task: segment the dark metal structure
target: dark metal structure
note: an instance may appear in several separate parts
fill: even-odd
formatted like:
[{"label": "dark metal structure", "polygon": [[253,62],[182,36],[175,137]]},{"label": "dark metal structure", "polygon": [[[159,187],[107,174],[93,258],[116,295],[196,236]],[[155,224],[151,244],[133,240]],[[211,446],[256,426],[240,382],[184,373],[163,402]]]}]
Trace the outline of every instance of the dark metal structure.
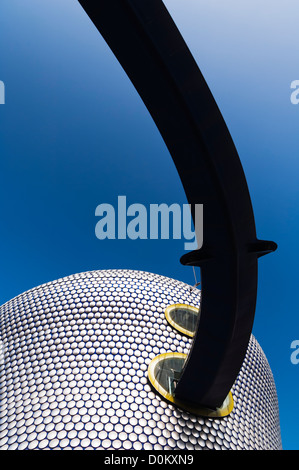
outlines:
[{"label": "dark metal structure", "polygon": [[188,359],[175,391],[175,396],[182,400],[213,408],[220,406],[232,387],[243,362],[251,334],[255,311],[257,288],[257,258],[277,248],[274,242],[257,240],[253,210],[245,176],[235,147],[223,118],[197,65],[162,1],[158,0],[78,0],[107,43],[131,80],[156,124],[173,159],[182,182],[189,203],[194,210],[195,204],[204,204],[203,247],[181,257],[182,264],[201,267],[202,288],[201,317]]}]

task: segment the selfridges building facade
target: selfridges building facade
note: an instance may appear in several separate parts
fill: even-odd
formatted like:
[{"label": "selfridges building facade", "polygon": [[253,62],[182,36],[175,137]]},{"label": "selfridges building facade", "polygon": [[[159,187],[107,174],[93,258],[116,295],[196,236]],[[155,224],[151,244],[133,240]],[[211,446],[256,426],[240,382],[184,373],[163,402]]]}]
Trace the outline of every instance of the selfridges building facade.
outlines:
[{"label": "selfridges building facade", "polygon": [[20,295],[3,305],[0,310],[1,337],[4,350],[0,370],[1,428],[0,449],[150,449],[157,450],[242,449],[281,449],[281,442],[277,396],[272,373],[266,358],[256,339],[251,336],[244,362],[232,389],[233,408],[227,416],[201,416],[180,408],[163,397],[153,386],[149,377],[150,365],[157,356],[165,354],[188,354],[192,339],[172,325],[164,314],[170,305],[181,305],[199,308],[201,292],[179,281],[151,273],[127,270],[100,270],[73,275],[42,285]]}]

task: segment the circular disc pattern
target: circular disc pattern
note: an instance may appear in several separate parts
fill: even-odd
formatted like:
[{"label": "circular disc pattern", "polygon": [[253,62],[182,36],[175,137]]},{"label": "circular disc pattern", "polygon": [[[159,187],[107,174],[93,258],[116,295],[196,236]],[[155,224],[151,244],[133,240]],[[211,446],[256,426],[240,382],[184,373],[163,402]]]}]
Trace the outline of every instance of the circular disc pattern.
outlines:
[{"label": "circular disc pattern", "polygon": [[155,274],[128,270],[103,270],[77,274],[36,287],[18,296],[0,307],[0,327],[3,355],[0,365],[0,449],[216,449],[280,449],[281,445],[278,406],[275,385],[269,365],[256,339],[252,335],[242,368],[232,390],[234,409],[228,417],[212,419],[196,416],[164,401],[151,387],[147,375],[148,366],[156,355],[171,352],[188,353],[192,340],[174,329],[165,319],[165,310],[168,305],[179,303],[200,307],[200,290],[190,291],[187,284]]}]

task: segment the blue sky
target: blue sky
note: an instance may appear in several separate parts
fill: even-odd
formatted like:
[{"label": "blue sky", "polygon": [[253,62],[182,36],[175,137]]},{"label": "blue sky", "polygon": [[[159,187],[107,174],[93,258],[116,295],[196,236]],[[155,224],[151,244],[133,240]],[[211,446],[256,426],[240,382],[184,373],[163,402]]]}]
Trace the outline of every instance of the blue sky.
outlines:
[{"label": "blue sky", "polygon": [[[0,38],[2,46],[0,62],[0,79],[5,83],[6,103],[0,106],[0,136],[1,148],[0,171],[1,228],[0,235],[0,304],[32,287],[73,273],[97,269],[121,268],[140,269],[168,276],[193,284],[194,280],[192,269],[180,265],[179,258],[184,252],[184,240],[98,240],[95,236],[95,208],[102,203],[117,204],[117,195],[126,195],[128,204],[175,203],[183,204],[187,202],[176,171],[159,133],[131,83],[101,37],[75,0],[2,0],[0,7]],[[299,8],[297,1],[217,0],[166,0],[166,4],[202,71],[223,114],[239,153],[247,179],[255,214],[258,238],[275,240],[279,247],[276,253],[260,259],[257,309],[253,332],[267,355],[275,378],[279,400],[283,448],[299,449],[297,426],[299,419],[298,391],[299,385],[299,367],[290,363],[291,342],[299,338],[298,306],[297,299],[299,167],[298,148],[299,105],[290,104],[291,82],[298,79],[299,35],[297,23]]]}]

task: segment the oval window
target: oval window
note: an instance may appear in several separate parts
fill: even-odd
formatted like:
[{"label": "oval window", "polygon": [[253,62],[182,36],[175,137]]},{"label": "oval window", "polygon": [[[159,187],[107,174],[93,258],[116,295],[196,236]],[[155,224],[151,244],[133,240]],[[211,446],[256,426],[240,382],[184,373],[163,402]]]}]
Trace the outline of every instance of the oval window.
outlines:
[{"label": "oval window", "polygon": [[172,327],[184,334],[190,337],[194,337],[196,330],[199,317],[199,307],[195,307],[185,304],[173,304],[166,308],[165,313],[166,318]]},{"label": "oval window", "polygon": [[187,354],[176,352],[171,352],[157,355],[150,363],[148,369],[148,378],[153,388],[165,399],[182,409],[197,415],[213,418],[217,418],[227,416],[232,411],[234,404],[231,392],[228,394],[221,407],[217,408],[213,410],[205,407],[198,406],[194,403],[190,403],[177,399],[175,395],[175,389],[182,373],[185,362],[187,358]]}]

